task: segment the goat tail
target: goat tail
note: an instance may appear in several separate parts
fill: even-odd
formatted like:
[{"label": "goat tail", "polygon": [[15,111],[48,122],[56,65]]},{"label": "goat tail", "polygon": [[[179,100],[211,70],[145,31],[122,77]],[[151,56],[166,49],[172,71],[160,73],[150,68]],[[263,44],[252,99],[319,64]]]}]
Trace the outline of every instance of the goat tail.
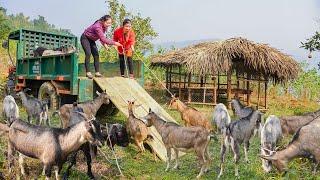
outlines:
[{"label": "goat tail", "polygon": [[5,132],[9,132],[10,129],[8,125],[1,123],[0,124],[0,131]]},{"label": "goat tail", "polygon": [[225,127],[227,128],[224,128],[223,133],[225,147],[226,145],[228,147],[231,143],[231,131],[229,126]]}]

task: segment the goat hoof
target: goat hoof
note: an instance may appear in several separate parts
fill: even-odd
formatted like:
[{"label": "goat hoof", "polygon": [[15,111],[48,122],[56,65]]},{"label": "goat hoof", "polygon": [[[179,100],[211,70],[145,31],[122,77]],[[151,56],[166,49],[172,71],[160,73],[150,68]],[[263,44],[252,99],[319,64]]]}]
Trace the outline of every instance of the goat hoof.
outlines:
[{"label": "goat hoof", "polygon": [[177,170],[181,168],[179,166],[175,166],[173,169]]}]

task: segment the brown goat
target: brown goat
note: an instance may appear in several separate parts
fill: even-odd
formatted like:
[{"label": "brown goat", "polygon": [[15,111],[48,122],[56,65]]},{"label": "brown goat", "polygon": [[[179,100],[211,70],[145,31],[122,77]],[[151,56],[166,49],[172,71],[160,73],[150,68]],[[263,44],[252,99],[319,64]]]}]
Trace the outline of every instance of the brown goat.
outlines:
[{"label": "brown goat", "polygon": [[52,167],[56,166],[57,168],[55,172],[56,174],[56,178],[58,178],[61,169],[69,154],[79,149],[81,145],[87,142],[99,142],[95,137],[96,133],[96,128],[92,122],[92,120],[84,121],[78,123],[70,127],[65,129],[55,128],[50,128],[33,125],[24,121],[19,119],[15,119],[9,127],[3,124],[0,125],[0,131],[8,132],[8,149],[9,171],[11,174],[11,169],[13,165],[13,159],[15,151],[18,151],[20,153],[19,160],[22,175],[24,175],[23,158],[22,154],[32,158],[39,159],[42,163],[44,167],[45,174],[47,180],[51,175]]},{"label": "brown goat", "polygon": [[140,151],[140,152],[144,152],[145,150],[143,143],[148,137],[149,136],[149,132],[147,128],[147,127],[143,121],[135,117],[134,112],[133,114],[134,101],[128,101],[128,109],[129,115],[128,120],[126,126],[128,134],[133,138],[134,142],[138,147]]},{"label": "brown goat", "polygon": [[[99,93],[98,91],[96,92],[98,96],[92,101],[90,101],[76,105],[81,109],[82,109],[85,114],[89,117],[96,116],[97,111],[98,111],[102,104],[109,104],[110,102],[110,98],[105,92],[101,93]],[[68,126],[70,123],[70,115],[73,110],[73,104],[63,104],[65,105],[61,106],[58,112],[59,116],[60,114],[61,122],[61,127],[68,127]]]},{"label": "brown goat", "polygon": [[320,116],[320,110],[317,111],[309,113],[306,113],[300,116],[293,116],[281,117],[280,120],[282,130],[283,134],[287,135],[291,135],[295,133],[298,129],[304,126],[316,118]]},{"label": "brown goat", "polygon": [[282,150],[275,152],[273,150],[270,156],[260,155],[260,157],[271,162],[280,172],[287,171],[287,166],[289,162],[295,158],[300,157],[311,158],[315,163],[314,170],[313,168],[313,173],[316,173],[317,168],[320,162],[320,135],[319,137],[320,131],[320,118],[316,118],[316,119],[308,124],[299,129],[294,136],[292,140],[286,148]]},{"label": "brown goat", "polygon": [[210,141],[210,135],[208,131],[202,127],[182,127],[175,123],[171,122],[167,122],[161,118],[156,114],[149,109],[149,114],[143,118],[145,120],[148,127],[154,126],[161,136],[167,152],[167,164],[166,171],[168,171],[170,166],[171,156],[171,150],[173,149],[175,152],[175,157],[176,163],[173,169],[178,169],[179,165],[178,163],[179,151],[186,152],[194,151],[196,154],[200,163],[201,169],[197,177],[197,179],[201,177],[203,173],[207,171],[210,161],[211,161],[208,152],[208,145]]},{"label": "brown goat", "polygon": [[189,107],[177,98],[173,96],[172,97],[172,98],[169,105],[169,108],[178,110],[180,112],[181,116],[181,118],[184,122],[186,127],[193,126],[203,127],[209,131],[212,131],[213,129],[212,125],[211,124],[205,115],[201,112],[195,109],[196,108]]}]

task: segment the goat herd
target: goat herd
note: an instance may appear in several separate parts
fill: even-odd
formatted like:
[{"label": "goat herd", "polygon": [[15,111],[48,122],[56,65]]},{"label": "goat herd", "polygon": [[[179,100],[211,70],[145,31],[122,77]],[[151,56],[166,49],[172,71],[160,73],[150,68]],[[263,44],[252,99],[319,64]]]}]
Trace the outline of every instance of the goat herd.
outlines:
[{"label": "goat herd", "polygon": [[[95,119],[96,114],[101,105],[109,103],[109,97],[105,92],[101,93],[97,92],[97,97],[92,101],[80,104],[66,104],[53,114],[58,114],[61,121],[61,128],[51,128],[48,113],[48,102],[39,100],[22,91],[17,94],[28,115],[28,121],[23,121],[19,116],[19,109],[13,97],[9,95],[4,98],[3,105],[3,115],[6,120],[6,124],[0,123],[0,130],[8,135],[8,158],[9,173],[11,173],[15,158],[15,151],[19,153],[19,163],[21,174],[25,176],[24,163],[25,156],[41,160],[46,179],[49,179],[53,167],[57,180],[64,163],[69,159],[69,164],[63,177],[67,179],[71,168],[76,162],[77,152],[83,151],[87,164],[87,175],[92,179],[94,178],[91,168],[91,162],[97,153],[97,148],[107,144],[111,149],[116,145],[124,147],[128,146],[130,136],[141,153],[145,151],[143,143],[153,138],[150,133],[148,127],[154,126],[161,136],[167,152],[167,161],[166,172],[170,167],[172,149],[175,155],[175,162],[174,169],[179,168],[179,151],[184,152],[194,151],[199,161],[200,171],[196,178],[201,177],[208,169],[211,162],[208,146],[212,137],[219,136],[221,145],[220,158],[220,171],[218,178],[223,176],[225,156],[230,146],[234,155],[235,169],[235,176],[239,176],[238,167],[240,156],[240,145],[244,144],[244,154],[246,162],[249,162],[248,153],[251,138],[256,132],[260,132],[261,142],[261,154],[256,155],[262,158],[262,168],[267,172],[271,171],[273,165],[281,172],[287,170],[287,163],[296,157],[303,157],[310,158],[315,162],[314,173],[320,161],[320,111],[309,113],[299,116],[283,117],[279,118],[273,115],[269,116],[263,124],[262,112],[243,106],[240,101],[235,99],[231,102],[234,112],[239,119],[232,121],[225,105],[219,103],[214,109],[212,123],[208,120],[204,114],[186,105],[173,95],[169,105],[170,109],[177,109],[181,114],[181,119],[185,122],[185,127],[172,122],[168,122],[150,109],[146,117],[138,118],[134,116],[134,107],[140,106],[128,100],[129,117],[125,128],[122,124],[102,124]],[[283,150],[277,151],[276,146],[281,139],[283,135],[294,134],[292,140]],[[46,121],[46,126],[41,126],[42,121]],[[35,123],[31,124],[32,119],[35,119]],[[153,157],[157,158],[155,152]]]}]

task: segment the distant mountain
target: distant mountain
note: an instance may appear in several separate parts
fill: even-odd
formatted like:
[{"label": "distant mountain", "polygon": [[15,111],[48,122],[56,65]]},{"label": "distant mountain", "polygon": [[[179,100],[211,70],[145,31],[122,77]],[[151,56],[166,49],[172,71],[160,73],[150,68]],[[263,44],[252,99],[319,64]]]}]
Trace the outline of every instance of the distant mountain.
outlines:
[{"label": "distant mountain", "polygon": [[154,44],[156,48],[156,49],[160,47],[167,49],[171,49],[172,47],[179,48],[188,47],[186,46],[197,44],[202,42],[213,41],[217,41],[220,39],[201,39],[197,40],[193,40],[179,41],[164,42],[156,43]]}]

